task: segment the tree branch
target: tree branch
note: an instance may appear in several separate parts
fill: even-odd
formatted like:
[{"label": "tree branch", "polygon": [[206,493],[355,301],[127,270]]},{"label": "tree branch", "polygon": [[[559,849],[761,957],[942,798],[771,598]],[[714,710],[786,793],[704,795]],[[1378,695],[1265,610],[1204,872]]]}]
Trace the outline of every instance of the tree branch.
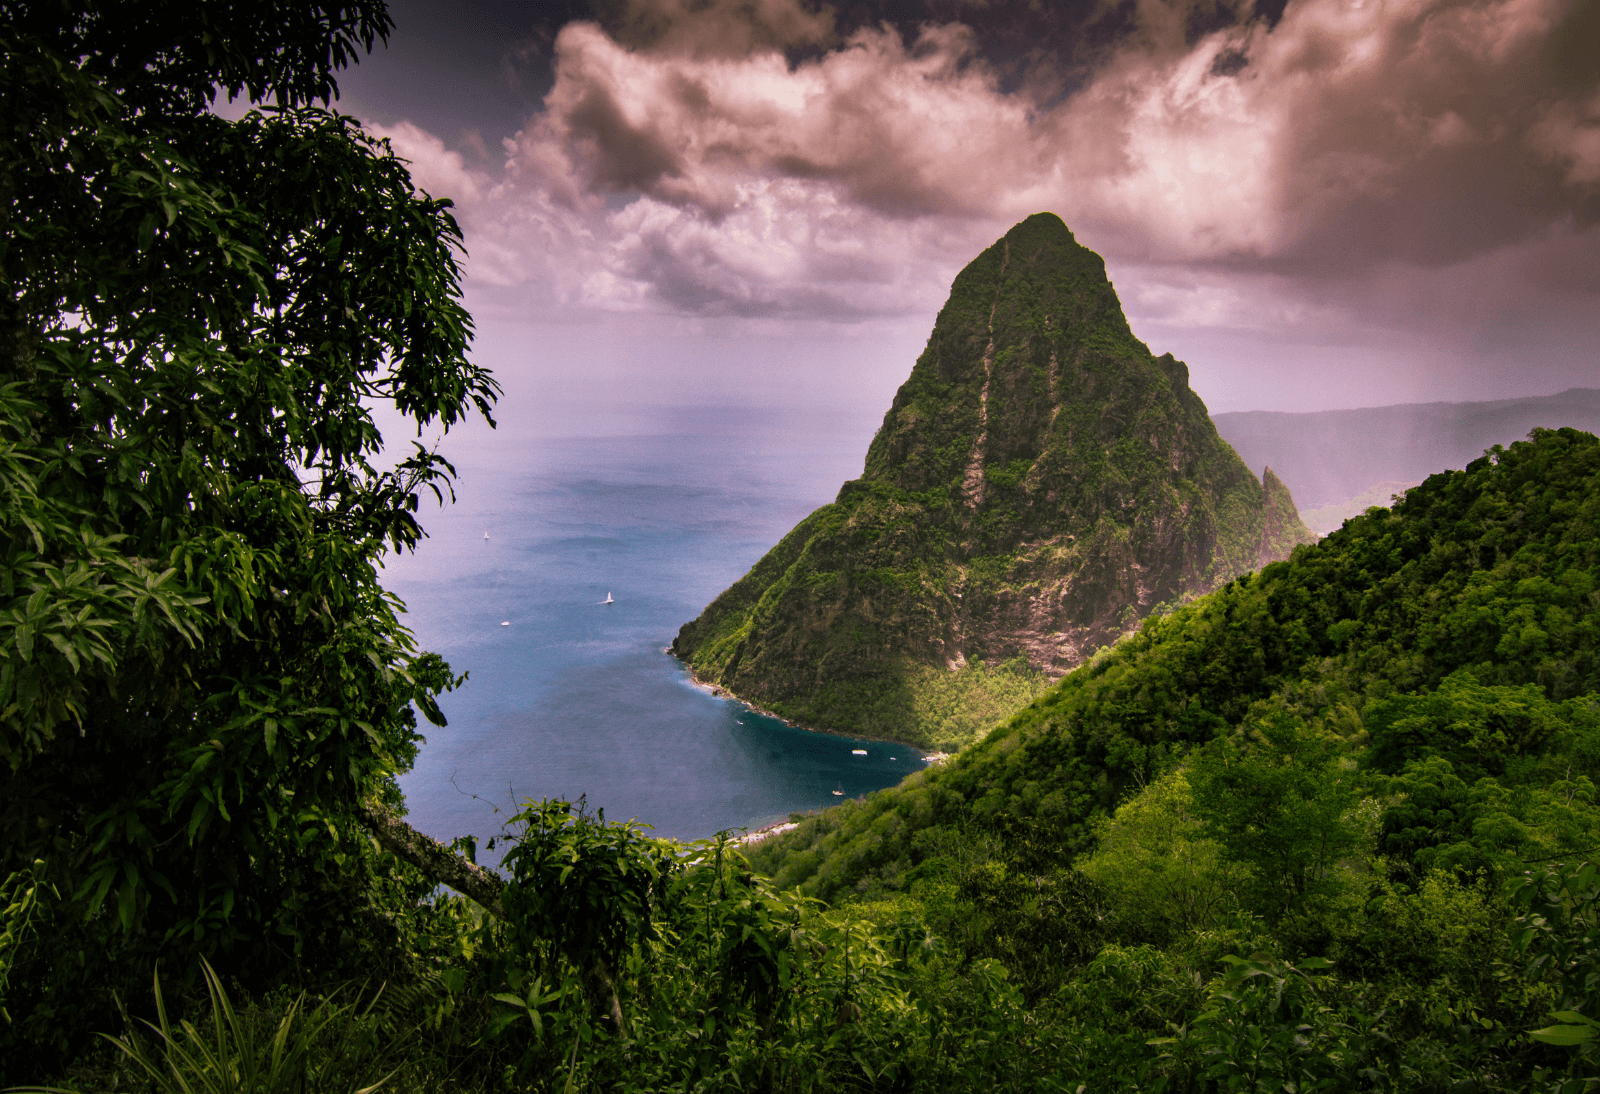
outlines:
[{"label": "tree branch", "polygon": [[[358,816],[385,849],[416,867],[432,879],[465,895],[502,920],[507,919],[501,897],[506,884],[500,877],[462,858],[431,837],[419,832],[385,807],[371,802],[358,806]],[[611,1022],[613,1033],[626,1039],[627,1030],[614,979],[605,960],[597,956],[584,973],[589,992]]]},{"label": "tree branch", "polygon": [[504,881],[493,873],[469,862],[432,838],[416,830],[388,809],[375,803],[362,803],[358,808],[358,816],[373,833],[384,848],[417,868],[434,880],[465,895],[496,917],[504,920],[506,915],[502,901]]}]

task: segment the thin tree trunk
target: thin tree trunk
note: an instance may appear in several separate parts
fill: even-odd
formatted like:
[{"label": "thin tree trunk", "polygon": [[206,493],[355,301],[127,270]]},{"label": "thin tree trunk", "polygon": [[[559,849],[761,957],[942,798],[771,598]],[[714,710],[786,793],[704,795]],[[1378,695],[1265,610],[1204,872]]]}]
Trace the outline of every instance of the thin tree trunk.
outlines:
[{"label": "thin tree trunk", "polygon": [[375,803],[362,803],[357,814],[384,848],[411,864],[436,881],[461,893],[503,921],[506,916],[501,897],[506,883],[498,876],[466,860],[432,838],[416,830],[388,809]]},{"label": "thin tree trunk", "polygon": [[605,959],[597,956],[589,972],[590,989],[613,1024],[613,1033],[620,1038],[626,1039],[628,1035],[615,983]]}]

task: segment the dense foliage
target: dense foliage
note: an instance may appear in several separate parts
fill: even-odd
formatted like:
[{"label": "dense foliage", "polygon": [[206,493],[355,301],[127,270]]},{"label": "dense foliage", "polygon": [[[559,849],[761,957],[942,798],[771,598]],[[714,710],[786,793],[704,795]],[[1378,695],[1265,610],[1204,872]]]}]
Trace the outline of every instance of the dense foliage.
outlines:
[{"label": "dense foliage", "polygon": [[[1075,853],[1094,847],[1096,826],[1128,796],[1214,738],[1261,739],[1286,718],[1311,738],[1343,741],[1343,755],[1377,776],[1404,780],[1413,798],[1435,779],[1439,794],[1469,794],[1482,775],[1536,782],[1530,763],[1554,763],[1554,747],[1585,748],[1553,727],[1585,725],[1586,696],[1600,690],[1600,488],[1600,453],[1592,436],[1562,429],[1493,453],[1464,470],[1436,474],[1391,510],[1372,509],[1327,538],[1166,616],[1148,619],[1138,633],[1087,665],[952,764],[856,807],[809,821],[757,857],[780,880],[827,898],[854,889],[891,888],[924,857],[925,830],[1009,813],[1046,822]],[[1463,761],[1459,749],[1485,749],[1494,740],[1502,759]],[[1587,752],[1578,751],[1567,779],[1595,776]],[[1452,753],[1437,739],[1447,725],[1465,737]],[[1576,831],[1550,853],[1593,847]],[[1436,757],[1418,755],[1420,739],[1435,740]]]},{"label": "dense foliage", "polygon": [[[87,1023],[113,1019],[112,989],[139,992],[157,958],[194,970],[195,955],[210,954],[219,969],[265,984],[306,963],[331,962],[360,939],[370,862],[350,814],[363,797],[388,794],[417,747],[414,707],[437,714],[432,695],[454,682],[438,657],[418,654],[375,574],[383,552],[416,544],[418,494],[448,491],[449,466],[422,447],[387,471],[371,463],[383,444],[367,407],[384,400],[418,423],[448,428],[474,407],[487,414],[496,386],[465,354],[472,328],[459,302],[458,231],[444,204],[414,192],[405,166],[349,119],[309,105],[334,93],[332,71],[390,26],[381,3],[69,3],[18,0],[0,13],[0,731],[0,874],[31,877],[33,946],[4,955],[10,1021],[0,1028],[0,1076],[76,1049]],[[230,124],[207,109],[219,86],[278,104]]]},{"label": "dense foliage", "polygon": [[[764,878],[729,840],[674,844],[560,801],[532,804],[496,838],[510,840],[504,924],[451,897],[385,896],[407,958],[383,994],[299,1000],[282,994],[237,1018],[213,1001],[211,1023],[146,1046],[180,1068],[211,1069],[196,1045],[227,1042],[238,1060],[256,1060],[268,1036],[305,1046],[306,1068],[352,1089],[391,1073],[397,1086],[549,1090],[696,1090],[1581,1091],[1600,1062],[1600,871],[1582,861],[1600,841],[1600,701],[1595,694],[1600,440],[1553,431],[1431,480],[1392,512],[1372,511],[1327,541],[1160,620],[1062,682],[1025,714],[939,771],[802,823],[796,840],[756,847]],[[104,1083],[139,1073],[110,1047],[78,1072]],[[1020,752],[1056,759],[1020,785]],[[349,1038],[333,1039],[320,1015],[351,1014]],[[832,908],[785,881],[803,871]],[[1079,802],[1071,820],[1049,802]]]}]

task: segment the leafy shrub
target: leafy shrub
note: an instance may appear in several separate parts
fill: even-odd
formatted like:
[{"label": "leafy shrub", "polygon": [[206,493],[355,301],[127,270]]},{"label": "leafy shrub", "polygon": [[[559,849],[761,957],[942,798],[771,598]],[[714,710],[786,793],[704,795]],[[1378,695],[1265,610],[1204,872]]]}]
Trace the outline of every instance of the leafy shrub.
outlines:
[{"label": "leafy shrub", "polygon": [[[393,1048],[377,1009],[378,993],[363,1004],[322,999],[308,1008],[304,993],[291,1001],[277,1014],[237,1010],[210,964],[201,962],[210,1005],[209,1021],[201,1028],[187,1020],[170,1021],[158,974],[153,983],[157,1023],[142,1022],[156,1038],[153,1046],[132,1027],[121,1037],[106,1037],[134,1068],[137,1084],[160,1094],[303,1094],[306,1090],[339,1094],[371,1094],[386,1083],[384,1058]],[[65,1094],[51,1087],[17,1089]]]},{"label": "leafy shrub", "polygon": [[1078,863],[1083,873],[1104,887],[1117,919],[1118,935],[1165,943],[1185,934],[1217,926],[1237,908],[1245,876],[1244,867],[1223,858],[1218,841],[1207,837],[1184,769],[1174,769],[1151,784],[1096,825],[1097,849]]}]

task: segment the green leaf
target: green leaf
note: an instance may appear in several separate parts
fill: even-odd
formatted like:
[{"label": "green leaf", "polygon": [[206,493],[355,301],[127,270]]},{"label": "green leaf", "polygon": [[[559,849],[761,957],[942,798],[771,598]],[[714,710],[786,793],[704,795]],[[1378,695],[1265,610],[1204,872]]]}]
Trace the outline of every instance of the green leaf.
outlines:
[{"label": "green leaf", "polygon": [[431,695],[424,693],[419,693],[415,700],[417,706],[432,725],[440,727],[446,727],[448,723],[446,718]]},{"label": "green leaf", "polygon": [[131,877],[118,890],[118,906],[119,916],[124,932],[131,933],[133,929],[136,910],[137,889],[134,881]]},{"label": "green leaf", "polygon": [[1564,1046],[1570,1046],[1584,1043],[1594,1038],[1597,1032],[1596,1028],[1590,1026],[1570,1025],[1557,1025],[1530,1032],[1528,1037],[1547,1043]]},{"label": "green leaf", "polygon": [[80,667],[78,652],[66,638],[52,632],[45,635],[51,643],[70,664],[74,672],[78,671]]}]

